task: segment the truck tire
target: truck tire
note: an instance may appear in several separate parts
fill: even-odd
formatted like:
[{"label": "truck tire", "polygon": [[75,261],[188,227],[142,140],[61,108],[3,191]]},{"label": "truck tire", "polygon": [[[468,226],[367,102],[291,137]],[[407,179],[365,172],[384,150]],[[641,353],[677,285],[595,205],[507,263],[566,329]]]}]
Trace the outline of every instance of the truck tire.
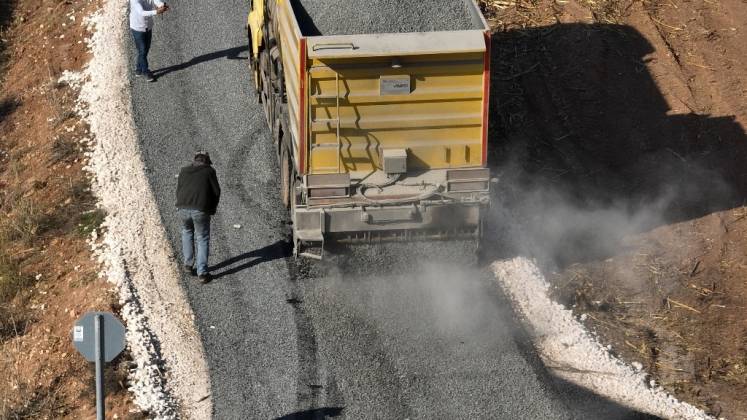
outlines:
[{"label": "truck tire", "polygon": [[275,109],[274,90],[271,79],[269,66],[271,65],[267,50],[263,50],[259,56],[259,71],[261,83],[261,89],[260,96],[265,114],[267,124],[271,131],[274,131]]},{"label": "truck tire", "polygon": [[284,71],[282,63],[279,59],[276,63],[277,79],[278,79],[277,86],[278,86],[277,91],[278,96],[281,102],[284,101],[286,96],[285,89]]},{"label": "truck tire", "polygon": [[291,199],[292,195],[291,190],[293,182],[292,181],[293,176],[291,166],[290,157],[287,148],[283,147],[281,148],[280,171],[280,193],[282,202],[286,209],[290,209],[291,205]]}]

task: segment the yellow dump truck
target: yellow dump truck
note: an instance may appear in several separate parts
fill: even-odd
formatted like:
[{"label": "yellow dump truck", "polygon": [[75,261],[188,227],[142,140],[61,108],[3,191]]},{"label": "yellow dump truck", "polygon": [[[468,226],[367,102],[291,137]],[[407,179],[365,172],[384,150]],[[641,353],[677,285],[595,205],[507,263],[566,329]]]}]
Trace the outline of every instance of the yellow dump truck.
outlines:
[{"label": "yellow dump truck", "polygon": [[461,30],[327,35],[303,28],[314,27],[308,12],[297,0],[253,0],[247,26],[254,87],[264,108],[280,162],[280,195],[292,218],[295,255],[322,259],[325,241],[359,241],[441,239],[466,236],[479,239],[484,211],[489,204],[490,173],[486,166],[489,86],[490,38],[488,26],[474,0],[461,0],[469,13],[469,28]]}]

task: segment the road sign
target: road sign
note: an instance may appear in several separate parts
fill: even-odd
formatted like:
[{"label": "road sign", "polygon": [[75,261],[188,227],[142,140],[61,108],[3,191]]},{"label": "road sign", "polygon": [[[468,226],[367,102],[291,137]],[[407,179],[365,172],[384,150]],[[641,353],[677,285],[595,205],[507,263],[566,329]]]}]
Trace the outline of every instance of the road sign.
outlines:
[{"label": "road sign", "polygon": [[95,321],[96,315],[102,315],[103,348],[104,362],[110,362],[124,350],[125,346],[125,328],[121,322],[110,313],[102,312],[88,312],[76,321],[73,330],[73,343],[77,350],[82,354],[84,358],[90,362],[96,362],[96,350]]},{"label": "road sign", "polygon": [[105,410],[104,399],[105,395],[104,386],[104,363],[111,361],[125,349],[125,329],[122,323],[110,313],[102,312],[88,312],[75,322],[72,333],[73,343],[77,350],[89,361],[95,362],[97,420],[105,420]]}]

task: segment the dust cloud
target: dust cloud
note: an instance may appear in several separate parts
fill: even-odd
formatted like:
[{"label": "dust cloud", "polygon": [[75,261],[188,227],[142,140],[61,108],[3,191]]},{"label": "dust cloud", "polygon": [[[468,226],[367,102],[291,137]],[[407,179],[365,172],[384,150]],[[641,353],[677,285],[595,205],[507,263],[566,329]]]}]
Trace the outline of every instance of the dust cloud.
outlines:
[{"label": "dust cloud", "polygon": [[472,241],[444,241],[401,243],[390,243],[367,246],[358,246],[352,251],[354,255],[345,255],[345,264],[340,264],[326,276],[326,281],[335,284],[330,286],[343,295],[347,306],[359,311],[361,317],[385,324],[419,335],[428,334],[458,344],[466,338],[481,335],[483,331],[490,330],[495,333],[495,324],[500,322],[504,305],[495,290],[492,274],[476,265],[476,243]]},{"label": "dust cloud", "polygon": [[395,418],[427,416],[432,412],[447,418],[480,418],[491,412],[498,418],[539,418],[558,411],[555,402],[539,391],[544,388],[516,338],[521,332],[515,323],[509,302],[504,298],[493,273],[472,263],[458,262],[454,254],[462,254],[459,243],[443,242],[429,243],[379,244],[377,249],[398,250],[389,258],[363,259],[359,272],[339,271],[303,283],[304,308],[314,322],[318,354],[325,355],[321,373],[355,370],[357,380],[345,379],[348,391],[370,395],[375,384],[376,401],[390,401],[383,410],[391,410],[401,398],[407,402],[405,413],[384,416]]},{"label": "dust cloud", "polygon": [[558,192],[547,188],[541,188],[524,192],[503,214],[510,215],[497,223],[515,223],[512,234],[502,237],[506,242],[515,246],[517,253],[559,266],[563,266],[576,262],[583,262],[607,258],[623,250],[628,237],[665,223],[664,211],[671,205],[674,195],[670,192],[649,202],[633,208],[625,201],[616,201],[609,203],[589,203],[581,205]]},{"label": "dust cloud", "polygon": [[[581,183],[566,180],[550,182],[547,178],[522,172],[516,165],[508,165],[497,171],[502,176],[494,192],[483,249],[485,264],[497,259],[523,256],[535,259],[545,268],[560,269],[572,264],[603,260],[629,250],[634,236],[662,226],[699,217],[732,205],[735,195],[734,189],[715,172],[690,164],[687,173],[632,174],[630,179],[616,180],[608,175],[598,174],[599,181],[591,188],[588,181]],[[646,184],[652,179],[658,179],[655,186]]]}]

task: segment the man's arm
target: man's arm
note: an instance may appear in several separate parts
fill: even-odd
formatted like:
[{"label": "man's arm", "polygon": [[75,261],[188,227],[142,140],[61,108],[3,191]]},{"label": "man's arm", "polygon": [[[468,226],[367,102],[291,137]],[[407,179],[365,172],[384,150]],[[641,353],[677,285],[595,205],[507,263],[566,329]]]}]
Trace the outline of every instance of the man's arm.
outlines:
[{"label": "man's arm", "polygon": [[132,1],[130,2],[131,8],[131,13],[133,13],[139,16],[145,17],[150,16],[154,16],[159,13],[158,12],[157,10],[147,11],[143,9],[142,5],[139,0],[135,0],[137,1]]},{"label": "man's arm", "polygon": [[211,186],[214,196],[216,200],[216,208],[220,199],[221,191],[221,189],[217,178],[217,174],[215,170],[213,169],[212,173],[211,171],[210,182]]},{"label": "man's arm", "polygon": [[176,203],[180,202],[179,201],[179,197],[183,186],[182,177],[182,173],[181,169],[177,179],[176,196]]},{"label": "man's arm", "polygon": [[217,175],[216,171],[212,168],[209,179],[211,189],[213,194],[214,200],[213,206],[211,210],[211,214],[215,214],[220,200],[221,190],[218,182]]}]

